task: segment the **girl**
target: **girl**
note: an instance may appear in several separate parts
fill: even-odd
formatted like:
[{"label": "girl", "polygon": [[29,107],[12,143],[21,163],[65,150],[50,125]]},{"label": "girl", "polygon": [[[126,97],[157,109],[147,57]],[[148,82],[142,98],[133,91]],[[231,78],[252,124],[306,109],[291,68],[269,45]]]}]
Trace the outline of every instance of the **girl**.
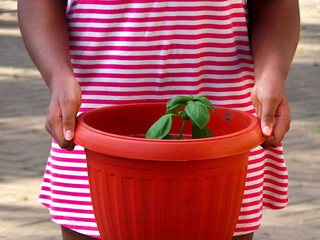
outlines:
[{"label": "girl", "polygon": [[116,104],[139,102],[165,101],[177,95],[203,95],[210,99],[213,104],[240,109],[257,115],[261,122],[263,133],[268,138],[260,147],[252,150],[250,157],[245,192],[240,215],[233,239],[252,239],[254,231],[258,229],[261,221],[263,207],[278,209],[285,207],[288,200],[288,178],[285,164],[283,160],[281,142],[290,125],[290,117],[285,88],[285,81],[295,50],[299,35],[299,15],[298,0],[175,0],[54,0],[19,0],[19,20],[24,41],[31,56],[51,92],[51,100],[47,115],[46,128],[54,139],[39,200],[48,207],[53,220],[62,226],[63,239],[89,239],[100,238],[93,215],[86,172],[86,163],[83,149],[72,142],[74,134],[75,120],[77,114],[89,109]]}]

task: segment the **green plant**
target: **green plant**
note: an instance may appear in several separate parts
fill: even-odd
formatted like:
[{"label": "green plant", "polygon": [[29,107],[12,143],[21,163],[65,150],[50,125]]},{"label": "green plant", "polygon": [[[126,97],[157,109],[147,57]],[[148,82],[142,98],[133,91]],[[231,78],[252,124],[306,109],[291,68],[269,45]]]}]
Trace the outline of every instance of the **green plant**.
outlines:
[{"label": "green plant", "polygon": [[[209,121],[210,117],[209,109],[215,113],[214,109],[210,101],[206,97],[200,96],[196,97],[190,96],[178,96],[167,102],[166,109],[167,107],[166,114],[159,118],[149,129],[145,137],[149,139],[182,139],[183,134],[186,121],[191,120],[192,124],[192,138],[196,139],[199,138],[207,138],[213,136],[210,130],[206,126]],[[169,134],[174,117],[181,117],[183,121],[181,129],[179,136],[173,136]],[[185,110],[180,111],[183,107]]]}]

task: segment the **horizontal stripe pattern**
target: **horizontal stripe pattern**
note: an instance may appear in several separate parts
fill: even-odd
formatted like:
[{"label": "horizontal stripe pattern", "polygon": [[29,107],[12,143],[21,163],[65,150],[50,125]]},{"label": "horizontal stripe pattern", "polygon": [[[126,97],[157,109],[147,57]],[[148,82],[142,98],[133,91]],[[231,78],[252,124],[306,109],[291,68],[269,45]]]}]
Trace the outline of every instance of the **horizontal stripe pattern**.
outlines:
[{"label": "horizontal stripe pattern", "polygon": [[[238,109],[254,114],[250,93],[254,83],[253,64],[249,44],[246,19],[246,7],[243,0],[212,0],[208,1],[180,0],[168,1],[158,0],[69,0],[67,12],[70,40],[70,51],[74,72],[82,90],[82,102],[80,113],[95,108],[118,104],[152,102],[164,102],[177,95],[204,95],[214,104]],[[77,145],[71,153],[62,149],[53,141],[39,200],[49,208],[53,221],[81,233],[95,237],[99,237],[91,203],[85,156],[83,148]],[[288,175],[283,159],[282,145],[277,148],[265,150],[259,147],[251,151],[243,203],[235,234],[241,235],[258,229],[261,221],[263,207],[278,209],[283,208],[288,200]]]}]

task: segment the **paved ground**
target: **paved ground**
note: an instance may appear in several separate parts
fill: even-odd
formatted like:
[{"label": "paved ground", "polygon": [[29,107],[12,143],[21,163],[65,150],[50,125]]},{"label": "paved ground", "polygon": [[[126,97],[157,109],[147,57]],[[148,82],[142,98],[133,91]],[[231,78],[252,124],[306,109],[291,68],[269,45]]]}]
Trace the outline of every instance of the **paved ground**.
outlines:
[{"label": "paved ground", "polygon": [[[50,138],[43,128],[46,110],[48,103],[48,92],[37,71],[28,56],[23,45],[17,23],[16,0],[1,0],[0,5],[0,240],[9,240],[17,239],[28,240],[60,240],[60,230],[49,218],[47,209],[38,203],[37,198],[49,148]],[[290,176],[290,205],[282,211],[265,211],[261,228],[256,234],[256,240],[320,240],[320,93],[320,0],[300,0],[302,18],[301,39],[287,83],[288,94],[293,120],[291,130],[284,141],[286,158]]]}]

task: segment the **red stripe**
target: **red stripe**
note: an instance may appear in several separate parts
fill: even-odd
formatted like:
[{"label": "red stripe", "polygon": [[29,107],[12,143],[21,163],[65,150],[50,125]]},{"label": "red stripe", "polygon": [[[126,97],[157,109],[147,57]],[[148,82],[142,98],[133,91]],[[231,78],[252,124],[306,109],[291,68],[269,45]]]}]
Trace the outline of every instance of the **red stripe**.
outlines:
[{"label": "red stripe", "polygon": [[56,220],[63,220],[76,221],[91,222],[96,222],[94,218],[88,218],[80,217],[64,216],[59,216],[55,215],[51,217]]},{"label": "red stripe", "polygon": [[269,177],[267,176],[269,175],[275,177],[279,179],[282,179],[286,180],[288,179],[288,175],[287,174],[283,175],[276,173],[270,170],[265,170],[265,178]]},{"label": "red stripe", "polygon": [[264,181],[266,183],[272,184],[276,186],[286,188],[288,187],[288,183],[286,182],[282,182],[276,181],[272,179],[268,178],[265,178]]},{"label": "red stripe", "polygon": [[76,209],[68,208],[64,208],[52,206],[49,208],[54,211],[68,213],[77,213],[90,214],[94,214],[93,211],[93,210]]},{"label": "red stripe", "polygon": [[[278,155],[283,155],[283,150],[280,150],[276,148],[270,148],[266,151],[269,151],[277,154]],[[282,143],[281,144],[280,142],[279,147],[282,147]]]},{"label": "red stripe", "polygon": [[50,187],[46,186],[42,186],[41,189],[43,191],[47,191],[52,192],[53,191]]},{"label": "red stripe", "polygon": [[186,25],[163,25],[157,26],[129,27],[127,26],[109,27],[104,26],[100,27],[69,27],[69,31],[72,32],[94,32],[98,33],[98,32],[102,33],[115,32],[153,32],[158,31],[179,30],[189,30],[212,29],[231,29],[234,27],[245,27],[247,26],[246,22],[234,22],[231,24],[208,24]]},{"label": "red stripe", "polygon": [[265,202],[264,201],[263,206],[266,207],[277,210],[284,208],[286,205],[287,204],[282,205],[278,206],[280,205],[276,205],[276,203],[273,203]]},{"label": "red stripe", "polygon": [[48,170],[45,171],[46,174],[50,174],[53,178],[54,177],[62,179],[66,179],[79,180],[88,180],[88,176],[83,176],[73,175],[59,174],[52,172]]},{"label": "red stripe", "polygon": [[205,61],[194,63],[184,63],[162,64],[73,64],[73,67],[77,69],[106,69],[104,70],[111,69],[124,69],[128,70],[155,69],[169,69],[190,68],[188,69],[194,68],[198,68],[206,66],[208,67],[219,66],[235,66],[245,62],[241,62],[238,60],[235,61]]},{"label": "red stripe", "polygon": [[243,198],[245,199],[256,198],[262,195],[263,191],[263,190],[260,191],[251,193],[247,193],[243,195],[245,196]]},{"label": "red stripe", "polygon": [[238,219],[237,225],[238,224],[243,224],[248,223],[252,224],[254,222],[259,222],[262,218],[262,214],[257,217],[246,219]]},{"label": "red stripe", "polygon": [[247,173],[252,173],[260,171],[264,169],[264,165],[259,166],[254,168],[251,168],[247,170]]},{"label": "red stripe", "polygon": [[264,175],[264,173],[260,174],[255,176],[249,177],[247,175],[246,182],[250,182],[263,179]]},{"label": "red stripe", "polygon": [[[269,167],[275,169],[279,171],[286,172],[287,170],[288,169],[284,166],[279,166],[270,162],[266,162],[265,165],[267,167]],[[280,160],[279,158],[278,160]]]},{"label": "red stripe", "polygon": [[61,170],[70,171],[74,171],[87,172],[87,168],[85,167],[80,167],[64,166],[60,166],[53,164],[50,162],[48,162],[48,166],[49,166],[54,169]]},{"label": "red stripe", "polygon": [[288,198],[287,197],[283,199],[282,198],[278,198],[274,196],[272,196],[268,194],[263,194],[263,198],[266,199],[267,199],[271,200],[274,204],[275,202],[280,203],[286,203],[288,202]]},{"label": "red stripe", "polygon": [[50,180],[46,178],[44,178],[43,182],[48,182],[52,184],[54,186],[66,187],[71,188],[72,188],[89,189],[89,185],[87,184],[74,184],[70,183],[58,182]]},{"label": "red stripe", "polygon": [[261,183],[251,185],[245,186],[245,191],[256,189],[257,189],[263,186],[263,181],[259,182]]},{"label": "red stripe", "polygon": [[[226,11],[237,8],[243,9],[243,4],[231,4],[227,6],[184,6],[168,7],[170,6],[164,7],[153,7],[135,8],[131,6],[123,8],[111,9],[90,9],[88,4],[88,8],[84,9],[79,8],[74,10],[70,10],[68,14],[101,14],[106,15],[110,14],[137,13],[152,13],[157,12],[157,13],[180,12],[186,12],[209,11]],[[102,4],[105,5],[107,4]]]},{"label": "red stripe", "polygon": [[[105,1],[101,0],[87,0],[87,3],[86,1],[82,1],[81,4],[87,4],[104,5],[108,4],[109,5],[120,5],[128,3],[147,3],[166,2],[166,0],[130,0],[130,2],[125,2],[113,1],[111,0],[106,3]],[[183,2],[194,2],[194,0],[172,0],[172,2],[178,2],[176,3]],[[212,2],[226,2],[229,0],[212,0]],[[76,1],[74,1],[73,3],[72,1],[72,6],[78,5],[80,3]]]},{"label": "red stripe", "polygon": [[202,84],[220,84],[218,83],[226,84],[235,83],[240,83],[247,80],[253,80],[253,76],[249,75],[245,75],[238,78],[230,79],[222,79],[202,78],[198,81],[186,81],[180,80],[182,81],[158,82],[105,82],[93,82],[89,81],[87,82],[82,80],[78,83],[82,86],[86,86],[107,87],[124,87],[122,88],[129,87],[127,88],[134,87],[138,88],[141,87],[157,87],[162,88],[160,87],[180,86],[184,87],[185,86],[198,86]]},{"label": "red stripe", "polygon": [[179,44],[173,43],[175,44],[159,45],[150,45],[142,44],[138,46],[134,46],[130,45],[126,46],[119,45],[107,46],[90,46],[84,45],[86,46],[73,45],[71,44],[70,48],[71,50],[82,51],[121,51],[128,52],[133,51],[131,52],[150,51],[162,51],[176,49],[182,49],[195,50],[203,48],[236,48],[236,45],[241,46],[248,46],[248,42],[244,41],[238,42],[240,41],[234,41],[236,42],[226,43],[215,43],[211,42],[195,44]]},{"label": "red stripe", "polygon": [[253,232],[259,229],[260,225],[261,224],[256,224],[258,225],[251,226],[241,227],[237,227],[235,228],[235,232]]},{"label": "red stripe", "polygon": [[245,210],[240,212],[240,216],[248,216],[256,214],[261,212],[262,208],[263,207],[258,205],[259,203],[260,205],[262,201],[261,199],[258,204],[256,203],[257,201],[250,205],[247,205],[247,207],[251,207],[253,206],[257,207],[257,209],[249,210]]},{"label": "red stripe", "polygon": [[232,13],[224,15],[207,15],[185,16],[162,16],[150,17],[138,18],[130,17],[126,18],[122,17],[116,18],[91,18],[71,16],[68,21],[71,23],[75,22],[78,23],[126,23],[145,23],[149,22],[153,23],[160,22],[185,21],[199,21],[199,19],[203,20],[220,21],[224,22],[228,20],[232,20],[232,18],[241,18],[245,19],[245,14],[241,12],[239,13],[235,12],[237,13]]},{"label": "red stripe", "polygon": [[272,192],[272,193],[285,196],[289,193],[286,191],[282,191],[277,189],[273,187],[268,186],[265,186],[264,185],[263,190]]},{"label": "red stripe", "polygon": [[[156,55],[72,55],[71,53],[71,58],[75,60],[118,60],[129,61],[152,60],[152,61],[159,60],[161,61],[165,60],[188,59],[196,59],[208,57],[234,57],[239,55],[240,54],[250,56],[250,51],[249,51],[238,49],[237,51],[229,52],[203,52],[195,54],[178,54]],[[253,64],[252,58],[248,59],[247,59],[239,57],[239,62],[244,63]]]},{"label": "red stripe", "polygon": [[84,78],[122,78],[126,79],[143,78],[155,78],[160,79],[171,78],[175,78],[179,77],[184,78],[190,77],[188,78],[194,78],[199,77],[203,75],[208,75],[212,74],[217,75],[225,75],[240,74],[244,72],[242,71],[253,72],[253,68],[243,67],[239,68],[241,69],[229,70],[217,70],[207,69],[196,72],[179,72],[167,73],[169,72],[163,73],[134,73],[136,74],[130,73],[126,74],[118,73],[106,73],[108,72],[102,73],[93,72],[91,73],[75,73],[76,78],[77,77]]},{"label": "red stripe", "polygon": [[51,196],[49,195],[40,194],[39,197],[41,199],[45,199],[50,200],[51,198]]},{"label": "red stripe", "polygon": [[[257,164],[264,165],[264,156],[253,160],[250,160],[248,164],[249,164],[250,168],[253,167],[251,166]],[[255,155],[254,153],[253,156]]]},{"label": "red stripe", "polygon": [[51,189],[52,194],[61,195],[69,196],[78,197],[91,197],[90,193],[74,192],[65,191],[52,189],[52,191]]},{"label": "red stripe", "polygon": [[79,159],[74,157],[70,158],[64,158],[60,156],[55,156],[51,154],[50,153],[50,158],[53,160],[61,162],[77,163],[86,163],[86,159]]},{"label": "red stripe", "polygon": [[92,205],[91,201],[84,201],[68,200],[62,199],[52,198],[52,202],[64,204],[82,205],[83,206],[90,206]]},{"label": "red stripe", "polygon": [[[257,148],[259,149],[253,150],[249,153],[251,154],[249,155],[258,155],[265,152],[265,149],[261,148]],[[257,161],[255,160],[250,160],[250,162],[253,161]],[[264,159],[262,158],[264,157],[260,158],[258,159]]]},{"label": "red stripe", "polygon": [[[238,92],[242,90],[246,90],[249,89],[244,86],[240,87],[228,88],[223,89],[207,87],[202,87],[198,90],[177,90],[155,91],[157,90],[151,91],[153,90],[147,91],[109,91],[87,90],[82,90],[82,94],[84,95],[105,96],[131,96],[152,95],[165,95],[174,94],[181,95],[183,94],[188,95],[192,94],[195,95],[200,93],[201,92],[210,92],[214,93],[225,92]],[[249,90],[249,93],[245,93],[240,95],[222,96],[213,96],[216,98],[229,100],[236,99],[242,99],[250,97],[251,93]],[[250,85],[252,84],[248,84],[246,85]],[[84,101],[87,99],[83,99]],[[94,100],[96,99],[91,99]]]}]

